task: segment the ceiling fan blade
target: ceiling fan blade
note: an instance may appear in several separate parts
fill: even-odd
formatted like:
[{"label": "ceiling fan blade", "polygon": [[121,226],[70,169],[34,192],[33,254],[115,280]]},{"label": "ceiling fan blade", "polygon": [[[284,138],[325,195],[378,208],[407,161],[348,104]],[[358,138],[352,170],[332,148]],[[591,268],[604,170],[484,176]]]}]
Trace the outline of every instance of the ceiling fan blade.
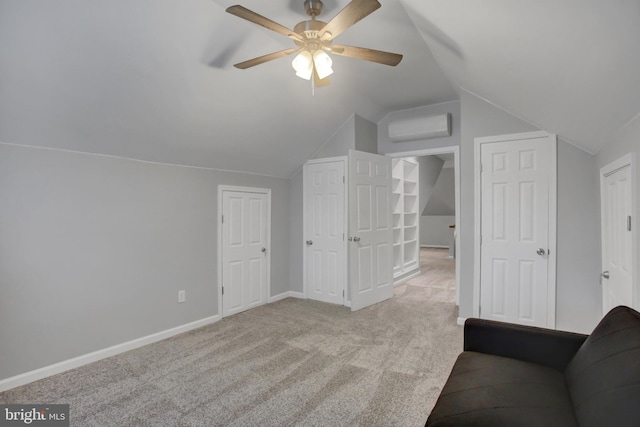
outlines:
[{"label": "ceiling fan blade", "polygon": [[280,51],[279,51],[258,57],[245,61],[240,63],[234,64],[234,67],[241,69],[245,69],[273,60],[278,59],[282,57],[287,56],[299,51],[299,49],[292,48]]},{"label": "ceiling fan blade", "polygon": [[300,35],[282,25],[275,22],[244,7],[239,5],[227,7],[226,12],[239,17],[286,36],[295,40],[302,41],[303,39]]},{"label": "ceiling fan blade", "polygon": [[334,38],[341,33],[382,6],[377,0],[353,0],[346,6],[333,18],[325,26],[320,32],[320,37],[324,36],[325,33],[330,33],[332,38]]},{"label": "ceiling fan blade", "polygon": [[395,66],[401,62],[403,55],[365,48],[341,45],[333,45],[331,48],[331,53],[343,56],[355,58],[378,63],[391,66]]}]

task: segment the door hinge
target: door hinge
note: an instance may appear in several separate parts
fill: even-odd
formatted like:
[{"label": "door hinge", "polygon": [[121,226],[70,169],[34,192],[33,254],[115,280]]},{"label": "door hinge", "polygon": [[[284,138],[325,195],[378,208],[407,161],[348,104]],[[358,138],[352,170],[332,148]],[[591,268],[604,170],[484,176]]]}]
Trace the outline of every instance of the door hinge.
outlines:
[{"label": "door hinge", "polygon": [[345,235],[343,232],[343,242],[345,239]]},{"label": "door hinge", "polygon": [[224,223],[224,217],[222,214],[221,218],[221,222]]},{"label": "door hinge", "polygon": [[631,216],[627,216],[627,231],[631,231]]},{"label": "door hinge", "polygon": [[343,176],[343,185],[345,182],[345,176]]},{"label": "door hinge", "polygon": [[222,295],[224,295],[224,287],[222,287]]}]

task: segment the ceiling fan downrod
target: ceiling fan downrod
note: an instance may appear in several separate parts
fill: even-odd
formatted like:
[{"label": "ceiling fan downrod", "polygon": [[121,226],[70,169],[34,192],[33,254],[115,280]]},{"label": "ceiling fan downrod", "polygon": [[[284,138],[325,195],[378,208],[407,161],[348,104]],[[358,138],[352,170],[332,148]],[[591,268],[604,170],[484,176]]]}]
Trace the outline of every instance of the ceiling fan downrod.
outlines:
[{"label": "ceiling fan downrod", "polygon": [[311,16],[312,20],[315,20],[316,16],[320,15],[321,12],[323,7],[323,4],[321,0],[305,0],[304,3],[305,10],[307,14],[307,15]]}]

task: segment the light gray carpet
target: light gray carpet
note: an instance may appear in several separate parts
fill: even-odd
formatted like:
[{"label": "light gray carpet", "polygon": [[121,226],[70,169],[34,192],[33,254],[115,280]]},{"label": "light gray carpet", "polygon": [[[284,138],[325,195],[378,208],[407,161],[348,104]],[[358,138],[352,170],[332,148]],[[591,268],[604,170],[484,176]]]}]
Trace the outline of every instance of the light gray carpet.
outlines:
[{"label": "light gray carpet", "polygon": [[0,394],[0,403],[70,403],[72,426],[418,426],[423,425],[462,346],[462,328],[456,325],[457,310],[454,304],[438,301],[426,301],[412,296],[425,290],[419,286],[396,287],[398,294],[393,299],[353,313],[346,308],[307,300],[288,299],[233,316],[211,325],[21,387]]}]

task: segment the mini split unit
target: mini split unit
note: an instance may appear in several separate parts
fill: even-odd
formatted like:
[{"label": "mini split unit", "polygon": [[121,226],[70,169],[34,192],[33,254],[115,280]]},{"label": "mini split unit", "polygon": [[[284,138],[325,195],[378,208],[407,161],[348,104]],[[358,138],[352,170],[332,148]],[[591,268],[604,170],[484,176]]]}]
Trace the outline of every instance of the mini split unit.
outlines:
[{"label": "mini split unit", "polygon": [[451,136],[451,113],[427,116],[410,119],[391,121],[388,126],[389,137],[392,142],[401,142],[447,136]]}]

